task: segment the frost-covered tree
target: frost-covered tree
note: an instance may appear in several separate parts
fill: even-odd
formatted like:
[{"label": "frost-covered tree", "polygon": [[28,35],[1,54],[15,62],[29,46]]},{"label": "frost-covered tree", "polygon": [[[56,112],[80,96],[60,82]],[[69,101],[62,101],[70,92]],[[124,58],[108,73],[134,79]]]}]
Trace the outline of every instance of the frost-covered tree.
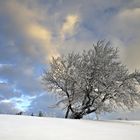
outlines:
[{"label": "frost-covered tree", "polygon": [[66,110],[65,118],[72,118],[79,119],[86,115],[91,113],[109,112],[115,111],[118,109],[127,109],[129,110],[135,107],[140,101],[139,87],[140,79],[140,73],[136,71],[130,74],[128,70],[120,61],[118,55],[118,50],[111,46],[109,42],[99,41],[95,44],[94,44],[92,49],[88,51],[83,51],[81,54],[71,53],[65,56],[51,59],[49,70],[45,71],[43,75],[43,82],[49,92],[56,94],[59,99],[58,103],[56,104]]}]

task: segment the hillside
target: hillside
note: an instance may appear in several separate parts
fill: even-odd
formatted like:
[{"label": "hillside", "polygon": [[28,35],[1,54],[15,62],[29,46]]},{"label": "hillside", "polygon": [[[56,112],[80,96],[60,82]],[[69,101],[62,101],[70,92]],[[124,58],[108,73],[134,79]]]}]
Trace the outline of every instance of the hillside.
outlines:
[{"label": "hillside", "polygon": [[75,120],[51,118],[43,118],[27,116],[2,115],[0,115],[0,140],[139,140],[140,138],[140,122],[138,121],[100,121],[80,120]]}]

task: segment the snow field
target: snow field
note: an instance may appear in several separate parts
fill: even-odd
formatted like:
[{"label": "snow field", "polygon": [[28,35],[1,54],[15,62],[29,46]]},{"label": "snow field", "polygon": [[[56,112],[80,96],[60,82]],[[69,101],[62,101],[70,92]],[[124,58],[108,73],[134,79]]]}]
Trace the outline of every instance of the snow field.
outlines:
[{"label": "snow field", "polygon": [[2,115],[0,115],[0,140],[140,140],[140,121],[100,121],[80,120],[61,119],[55,118],[43,118],[27,116]]}]

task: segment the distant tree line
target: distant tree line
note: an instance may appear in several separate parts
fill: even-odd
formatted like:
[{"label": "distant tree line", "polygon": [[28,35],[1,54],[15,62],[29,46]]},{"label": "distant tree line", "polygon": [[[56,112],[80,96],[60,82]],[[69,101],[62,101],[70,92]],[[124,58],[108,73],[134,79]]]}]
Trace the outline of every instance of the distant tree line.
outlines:
[{"label": "distant tree line", "polygon": [[[37,115],[36,115],[33,113],[30,114],[30,116],[35,116],[41,117],[45,116],[43,112],[41,111],[39,111]],[[25,114],[21,111],[17,113],[15,114],[17,115],[21,115]]]}]

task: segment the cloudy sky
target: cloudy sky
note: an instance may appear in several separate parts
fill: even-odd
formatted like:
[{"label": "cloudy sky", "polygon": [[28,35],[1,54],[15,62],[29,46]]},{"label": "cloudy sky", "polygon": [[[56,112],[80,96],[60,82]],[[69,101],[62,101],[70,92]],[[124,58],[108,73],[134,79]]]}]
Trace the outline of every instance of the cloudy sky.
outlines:
[{"label": "cloudy sky", "polygon": [[91,48],[93,43],[100,39],[105,39],[111,41],[112,44],[120,49],[120,55],[123,63],[126,64],[132,72],[135,68],[140,70],[140,0],[0,0],[0,113],[14,113],[20,110],[27,112],[35,112],[42,110],[51,114],[52,110],[47,107],[52,105],[55,99],[52,95],[48,95],[43,89],[40,78],[41,79],[43,68],[47,69],[47,65],[52,56],[56,57],[62,54],[66,54],[70,51],[79,51]]}]

